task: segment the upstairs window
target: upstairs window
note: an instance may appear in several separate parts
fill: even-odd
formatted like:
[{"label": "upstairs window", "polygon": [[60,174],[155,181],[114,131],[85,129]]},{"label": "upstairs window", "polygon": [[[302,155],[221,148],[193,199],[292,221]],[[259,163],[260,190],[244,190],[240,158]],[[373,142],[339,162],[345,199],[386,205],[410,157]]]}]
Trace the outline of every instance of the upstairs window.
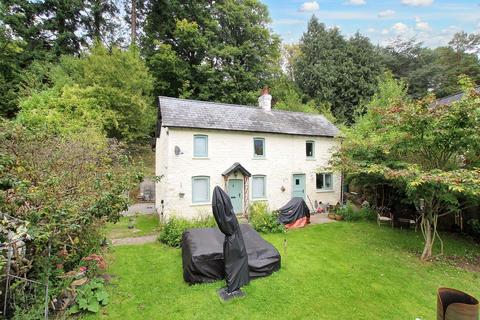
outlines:
[{"label": "upstairs window", "polygon": [[306,157],[309,158],[314,158],[315,156],[315,142],[313,141],[306,141]]},{"label": "upstairs window", "polygon": [[257,175],[252,177],[252,199],[265,199],[266,197],[266,177],[261,175]]},{"label": "upstairs window", "polygon": [[208,157],[208,136],[206,135],[194,135],[194,151],[193,153],[194,157]]},{"label": "upstairs window", "polygon": [[210,178],[207,176],[195,176],[197,177],[192,177],[192,203],[206,203],[210,201]]},{"label": "upstairs window", "polygon": [[316,189],[319,191],[329,191],[333,190],[333,184],[332,173],[317,173],[316,176]]},{"label": "upstairs window", "polygon": [[254,157],[259,158],[265,157],[265,139],[263,138],[254,138]]}]

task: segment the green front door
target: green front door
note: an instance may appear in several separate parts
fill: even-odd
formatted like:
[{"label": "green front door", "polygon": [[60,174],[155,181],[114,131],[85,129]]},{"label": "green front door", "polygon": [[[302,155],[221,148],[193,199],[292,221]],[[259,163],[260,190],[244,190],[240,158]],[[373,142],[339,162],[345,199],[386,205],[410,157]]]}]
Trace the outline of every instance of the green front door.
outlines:
[{"label": "green front door", "polygon": [[304,199],[305,199],[305,174],[294,174],[293,177],[292,196],[293,197],[300,197]]},{"label": "green front door", "polygon": [[243,209],[243,180],[241,179],[229,179],[228,182],[228,193],[230,197],[235,213],[242,213]]}]

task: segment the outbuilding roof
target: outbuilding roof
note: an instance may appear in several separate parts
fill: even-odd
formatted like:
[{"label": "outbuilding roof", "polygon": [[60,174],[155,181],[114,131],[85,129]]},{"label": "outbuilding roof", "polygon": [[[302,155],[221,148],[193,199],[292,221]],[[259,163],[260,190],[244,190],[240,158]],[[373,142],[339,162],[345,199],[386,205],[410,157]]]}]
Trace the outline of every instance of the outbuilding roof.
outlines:
[{"label": "outbuilding roof", "polygon": [[254,132],[261,132],[300,135],[334,137],[340,133],[337,127],[321,115],[276,110],[266,111],[259,107],[219,103],[183,99],[160,96],[158,99],[159,105],[159,122],[165,127],[193,128],[227,130],[235,131]]},{"label": "outbuilding roof", "polygon": [[[445,105],[450,105],[455,102],[461,100],[464,94],[462,91],[461,93],[459,93],[442,98],[436,100],[432,103],[431,107],[435,107]],[[475,88],[475,91],[480,94],[480,86]]]}]

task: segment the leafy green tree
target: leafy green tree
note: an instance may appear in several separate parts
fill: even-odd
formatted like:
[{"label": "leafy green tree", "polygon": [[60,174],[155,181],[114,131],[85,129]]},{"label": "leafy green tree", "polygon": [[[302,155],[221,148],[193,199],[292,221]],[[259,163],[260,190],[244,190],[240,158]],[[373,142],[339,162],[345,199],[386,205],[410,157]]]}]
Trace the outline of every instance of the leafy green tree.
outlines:
[{"label": "leafy green tree", "polygon": [[266,6],[255,0],[235,1],[231,0],[219,1],[160,1],[151,1],[146,18],[142,42],[142,49],[147,59],[147,63],[155,78],[155,95],[163,95],[189,97],[197,99],[249,104],[256,103],[259,89],[269,81],[278,69],[279,49],[279,38],[271,33],[267,25],[270,21]]},{"label": "leafy green tree", "polygon": [[328,29],[314,15],[309,22],[308,29],[302,36],[300,47],[301,54],[296,60],[294,68],[294,79],[298,86],[309,98],[314,99],[319,104],[330,104],[332,111],[337,118],[348,123],[353,121],[355,111],[363,101],[370,98],[374,92],[376,85],[376,80],[381,71],[381,66],[375,50],[369,39],[357,33],[347,41],[337,28]]},{"label": "leafy green tree", "polygon": [[63,57],[57,67],[50,71],[50,80],[53,84],[52,88],[34,93],[21,103],[21,110],[17,117],[20,122],[31,128],[49,129],[58,133],[76,131],[81,131],[83,127],[99,127],[109,136],[130,142],[147,139],[153,128],[155,117],[151,93],[153,80],[135,48],[125,51],[115,48],[110,51],[98,43],[89,54],[79,58],[68,56]]},{"label": "leafy green tree", "polygon": [[478,49],[478,37],[473,34],[469,35],[465,33],[457,33],[449,43],[449,46],[432,49],[424,47],[422,43],[418,42],[414,39],[406,39],[399,38],[390,45],[380,49],[380,54],[384,65],[393,72],[394,76],[398,79],[404,79],[408,84],[408,93],[414,98],[420,98],[433,91],[437,97],[442,97],[460,92],[461,88],[457,82],[458,76],[463,74],[468,76],[475,82],[480,82],[480,64],[478,56],[476,53]]},{"label": "leafy green tree", "polygon": [[437,224],[439,217],[460,211],[465,199],[476,200],[480,199],[480,168],[479,164],[480,136],[480,100],[470,84],[463,99],[450,105],[431,107],[432,98],[418,101],[405,100],[405,86],[401,83],[396,85],[390,80],[373,99],[366,114],[360,117],[355,125],[345,131],[345,138],[339,150],[335,155],[332,162],[336,169],[347,173],[351,178],[364,177],[384,180],[403,190],[410,201],[414,204],[421,219],[421,227],[425,242],[421,258],[428,259],[432,257],[435,239],[440,239],[437,228]]},{"label": "leafy green tree", "polygon": [[300,54],[301,53],[299,44],[294,43],[296,44],[284,44],[283,43],[281,52],[282,54],[282,58],[281,62],[283,71],[287,74],[288,78],[292,80],[294,79],[294,68],[296,61]]},{"label": "leafy green tree", "polygon": [[438,69],[442,71],[438,78],[440,78],[440,86],[433,91],[440,97],[458,93],[462,89],[457,80],[459,75],[466,75],[470,77],[472,81],[478,84],[480,83],[480,61],[478,56],[474,53],[458,52],[450,47],[439,47],[434,50],[437,56],[435,63],[439,66]]},{"label": "leafy green tree", "polygon": [[97,41],[107,44],[119,44],[120,39],[114,35],[117,34],[116,30],[121,26],[117,18],[120,13],[115,0],[85,0],[84,9],[85,13],[82,18],[82,23],[86,31],[86,37],[90,42]]},{"label": "leafy green tree", "polygon": [[0,24],[0,117],[13,117],[17,110],[18,96],[18,87],[21,75],[21,62],[17,57],[24,51],[24,42],[17,40],[15,40],[5,27]]},{"label": "leafy green tree", "polygon": [[448,43],[450,48],[454,49],[457,54],[466,53],[464,52],[479,54],[480,52],[480,34],[473,33],[469,34],[463,31],[457,33],[453,36],[452,40]]}]

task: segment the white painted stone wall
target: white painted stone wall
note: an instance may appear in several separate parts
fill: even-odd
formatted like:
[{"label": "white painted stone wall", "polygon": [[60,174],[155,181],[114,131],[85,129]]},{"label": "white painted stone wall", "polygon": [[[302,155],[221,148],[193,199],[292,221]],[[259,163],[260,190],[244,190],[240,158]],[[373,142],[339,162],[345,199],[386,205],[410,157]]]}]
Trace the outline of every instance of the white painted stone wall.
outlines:
[{"label": "white painted stone wall", "polygon": [[[156,176],[163,176],[156,188],[156,206],[159,213],[162,209],[161,201],[164,201],[164,216],[167,218],[172,215],[190,218],[211,214],[211,203],[199,204],[192,204],[192,195],[191,182],[193,176],[210,176],[210,194],[216,185],[224,187],[225,183],[221,174],[235,162],[239,162],[253,175],[265,175],[267,199],[270,209],[278,209],[292,198],[292,175],[304,173],[306,177],[306,193],[313,203],[315,200],[334,205],[340,200],[341,186],[341,177],[339,173],[333,173],[333,191],[316,191],[316,174],[321,167],[327,166],[331,155],[332,148],[338,142],[332,138],[277,134],[196,129],[162,128],[160,136],[157,140],[156,155]],[[193,158],[193,134],[201,134],[208,135],[208,158]],[[265,159],[256,159],[253,155],[253,137],[261,137],[265,139]],[[315,160],[307,159],[306,155],[305,146],[307,140],[315,142]],[[183,154],[175,155],[175,145],[180,148]],[[249,197],[251,202],[251,180],[250,178]],[[286,191],[281,191],[282,185]],[[306,202],[310,205],[307,197]]]}]

